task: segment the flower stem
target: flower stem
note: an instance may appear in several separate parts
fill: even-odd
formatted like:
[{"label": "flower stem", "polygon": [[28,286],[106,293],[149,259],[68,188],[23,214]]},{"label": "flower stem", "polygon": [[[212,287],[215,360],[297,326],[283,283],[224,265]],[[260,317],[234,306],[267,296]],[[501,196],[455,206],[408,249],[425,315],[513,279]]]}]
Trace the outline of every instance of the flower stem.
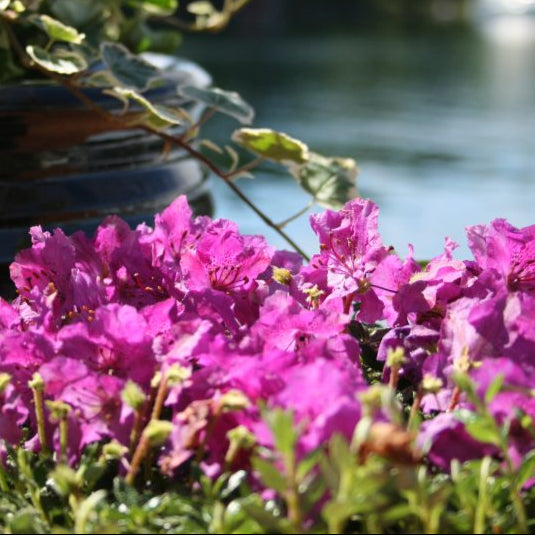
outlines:
[{"label": "flower stem", "polygon": [[59,458],[60,463],[67,463],[67,453],[68,431],[68,424],[67,417],[63,417],[59,422],[60,444],[60,460]]},{"label": "flower stem", "polygon": [[48,456],[50,453],[47,443],[46,435],[44,406],[43,393],[42,388],[35,386],[31,386],[33,394],[34,407],[36,420],[37,422],[38,435],[41,446],[41,450],[44,456]]},{"label": "flower stem", "polygon": [[[146,436],[142,434],[133,455],[129,469],[125,477],[126,482],[131,485],[133,485],[137,474],[138,473],[142,462],[150,450],[150,443]],[[151,415],[149,422],[158,420],[168,391],[168,385],[167,378],[162,374],[158,388]]]}]

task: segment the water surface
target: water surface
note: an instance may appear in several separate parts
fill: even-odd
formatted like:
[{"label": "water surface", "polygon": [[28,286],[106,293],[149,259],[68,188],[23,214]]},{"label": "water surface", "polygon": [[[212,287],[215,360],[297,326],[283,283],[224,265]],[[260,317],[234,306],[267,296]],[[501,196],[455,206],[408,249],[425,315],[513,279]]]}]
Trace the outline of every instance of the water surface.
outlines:
[{"label": "water surface", "polygon": [[[497,217],[505,217],[518,227],[535,223],[535,28],[532,20],[517,17],[510,25],[497,19],[487,26],[458,30],[440,28],[424,31],[357,31],[353,33],[259,38],[215,36],[196,39],[188,36],[181,52],[210,70],[217,86],[238,91],[255,107],[257,114],[254,126],[278,129],[305,141],[314,152],[356,158],[360,169],[359,192],[379,204],[382,239],[405,255],[408,242],[414,245],[417,258],[429,258],[441,252],[446,235],[462,244],[459,257],[467,257],[463,228],[469,225],[488,222]],[[259,172],[254,180],[239,180],[238,185],[277,222],[284,219],[306,204],[308,198],[285,173]],[[283,248],[284,242],[266,228],[223,184],[213,183],[217,216],[234,219],[245,233],[265,233],[273,244]],[[305,217],[287,226],[288,233],[309,253],[315,252],[318,245]],[[206,128],[205,136],[224,142],[235,125],[221,120]]]}]

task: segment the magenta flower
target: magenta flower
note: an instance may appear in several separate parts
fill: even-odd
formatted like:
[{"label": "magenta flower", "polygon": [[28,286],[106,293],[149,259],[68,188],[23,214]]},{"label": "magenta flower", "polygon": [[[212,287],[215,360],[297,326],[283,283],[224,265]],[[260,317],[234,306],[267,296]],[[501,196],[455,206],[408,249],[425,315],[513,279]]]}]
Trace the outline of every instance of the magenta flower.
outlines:
[{"label": "magenta flower", "polygon": [[482,269],[493,269],[500,273],[505,279],[508,287],[512,290],[533,290],[535,286],[535,225],[522,228],[516,228],[503,219],[496,219],[489,226],[480,225],[469,227],[467,231],[469,246],[477,262]]},{"label": "magenta flower", "polygon": [[285,351],[295,351],[301,348],[311,340],[318,338],[329,338],[342,334],[349,320],[348,316],[335,311],[331,311],[326,307],[318,309],[308,310],[288,294],[278,291],[266,299],[260,310],[260,316],[251,329],[251,333],[259,339],[265,350],[276,348]]},{"label": "magenta flower", "polygon": [[388,250],[383,246],[378,231],[378,207],[369,200],[356,199],[346,204],[344,208],[338,212],[328,210],[319,215],[312,215],[310,219],[312,228],[319,238],[321,253],[312,258],[308,272],[315,270],[325,273],[327,286],[331,289],[333,296],[343,297],[368,290],[368,277],[388,254]]},{"label": "magenta flower", "polygon": [[273,253],[273,248],[268,246],[264,238],[259,236],[246,236],[240,235],[237,226],[230,221],[218,220],[207,226],[197,243],[186,251],[182,259],[182,264],[187,280],[187,286],[192,290],[202,290],[208,287],[224,292],[246,292],[254,289],[256,278],[269,267]]},{"label": "magenta flower", "polygon": [[154,373],[155,360],[152,348],[152,339],[148,337],[146,332],[147,324],[143,316],[132,307],[127,305],[112,304],[98,308],[92,320],[86,323],[78,323],[64,327],[58,335],[60,346],[57,352],[70,358],[74,355],[91,369],[99,373],[131,379],[143,385],[148,384]]}]

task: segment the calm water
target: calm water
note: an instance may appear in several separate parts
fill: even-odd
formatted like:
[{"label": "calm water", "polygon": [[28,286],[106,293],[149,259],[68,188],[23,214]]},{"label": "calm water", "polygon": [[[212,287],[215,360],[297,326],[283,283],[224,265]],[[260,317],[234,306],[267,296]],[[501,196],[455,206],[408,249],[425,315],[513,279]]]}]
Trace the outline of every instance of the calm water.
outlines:
[{"label": "calm water", "polygon": [[[428,258],[442,252],[445,235],[463,244],[458,256],[467,256],[463,227],[505,216],[517,227],[535,223],[535,24],[525,19],[515,19],[512,24],[497,20],[491,25],[460,31],[440,29],[424,32],[359,32],[355,34],[254,39],[219,36],[199,39],[187,38],[181,53],[201,63],[213,74],[215,85],[240,92],[258,111],[254,126],[272,127],[301,139],[318,153],[354,157],[360,166],[359,193],[377,202],[381,210],[380,225],[384,243],[394,245],[401,255],[406,253],[408,243],[414,244],[417,258]],[[283,173],[259,172],[254,180],[243,179],[238,182],[251,198],[277,221],[284,219],[306,204],[308,197]],[[214,181],[216,216],[234,219],[245,233],[265,233],[273,244],[283,247],[283,242],[273,234],[223,185]],[[316,242],[305,217],[289,225],[287,231],[310,253],[316,252]],[[235,124],[223,120],[208,126],[205,136],[223,141]]]}]

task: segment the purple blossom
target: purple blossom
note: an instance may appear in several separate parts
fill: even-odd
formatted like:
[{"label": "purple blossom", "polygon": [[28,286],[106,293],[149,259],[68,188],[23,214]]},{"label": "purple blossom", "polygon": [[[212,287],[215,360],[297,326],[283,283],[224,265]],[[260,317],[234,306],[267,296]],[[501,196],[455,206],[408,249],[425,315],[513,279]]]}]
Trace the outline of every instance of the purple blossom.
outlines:
[{"label": "purple blossom", "polygon": [[311,216],[310,220],[312,228],[319,238],[320,242],[320,254],[314,256],[307,271],[312,276],[315,269],[324,275],[327,285],[333,296],[344,297],[368,290],[368,277],[388,254],[388,250],[383,246],[378,230],[378,208],[371,200],[356,199],[346,204],[344,208],[338,212],[327,210],[321,214]]},{"label": "purple blossom", "polygon": [[516,228],[503,219],[496,219],[487,226],[481,225],[472,226],[467,229],[469,246],[477,262],[482,269],[493,269],[500,273],[505,279],[508,287],[513,290],[533,290],[535,286],[535,225],[522,228]]}]

